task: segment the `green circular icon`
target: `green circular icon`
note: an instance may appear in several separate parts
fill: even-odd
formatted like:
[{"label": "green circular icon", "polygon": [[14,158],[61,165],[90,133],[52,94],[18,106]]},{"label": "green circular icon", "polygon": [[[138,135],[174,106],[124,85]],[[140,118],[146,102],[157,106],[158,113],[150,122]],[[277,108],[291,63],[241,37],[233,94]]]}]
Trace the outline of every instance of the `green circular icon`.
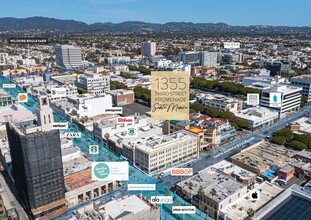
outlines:
[{"label": "green circular icon", "polygon": [[109,166],[104,163],[100,163],[95,166],[93,171],[95,176],[100,179],[105,179],[110,173],[110,171]]}]

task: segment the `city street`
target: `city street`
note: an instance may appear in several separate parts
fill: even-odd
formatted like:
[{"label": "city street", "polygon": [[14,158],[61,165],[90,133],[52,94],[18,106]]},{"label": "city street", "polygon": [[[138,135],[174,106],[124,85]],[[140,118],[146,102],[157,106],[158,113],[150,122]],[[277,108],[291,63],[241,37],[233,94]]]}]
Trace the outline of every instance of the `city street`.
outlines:
[{"label": "city street", "polygon": [[[239,139],[227,144],[216,150],[185,165],[181,166],[182,167],[193,168],[193,173],[195,174],[200,171],[219,162],[224,159],[237,152],[239,152],[245,148],[262,140],[268,136],[272,135],[276,131],[285,127],[290,123],[288,122],[294,121],[302,117],[307,115],[310,110],[310,106],[309,106],[302,109],[287,116],[282,118],[276,122],[266,127],[249,134]],[[160,183],[169,188],[171,188],[175,184],[181,181],[181,178],[178,176],[174,176],[168,175],[161,178],[156,178]],[[194,165],[189,166],[192,162]],[[186,176],[182,178],[187,178]]]}]

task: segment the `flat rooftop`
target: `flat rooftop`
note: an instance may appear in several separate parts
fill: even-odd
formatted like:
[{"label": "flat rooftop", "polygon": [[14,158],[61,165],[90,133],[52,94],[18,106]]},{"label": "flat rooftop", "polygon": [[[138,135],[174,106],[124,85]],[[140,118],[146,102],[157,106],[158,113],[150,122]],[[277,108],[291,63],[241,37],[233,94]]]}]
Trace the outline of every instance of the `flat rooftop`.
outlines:
[{"label": "flat rooftop", "polygon": [[297,162],[297,160],[293,157],[300,151],[278,145],[270,143],[266,141],[262,141],[261,143],[247,149],[239,153],[232,156],[231,159],[234,159],[252,167],[256,168],[262,172],[263,172],[269,169],[271,165],[276,165],[281,168],[285,167],[289,163]]},{"label": "flat rooftop", "polygon": [[64,178],[65,181],[65,185],[66,191],[70,191],[84,186],[94,182],[96,181],[92,181],[92,169],[88,169],[83,171],[82,171],[78,173],[68,176]]},{"label": "flat rooftop", "polygon": [[143,210],[151,208],[148,205],[135,195],[130,195],[130,196],[118,199],[108,202],[105,206],[105,211],[114,219],[121,219],[122,215],[129,212],[135,214]]},{"label": "flat rooftop", "polygon": [[182,131],[178,131],[174,133],[169,135],[160,134],[156,134],[151,136],[141,138],[131,142],[137,148],[149,153],[155,152],[162,149],[172,145],[176,145],[176,144],[184,142],[190,139],[196,138],[196,135],[189,132]]},{"label": "flat rooftop", "polygon": [[306,158],[311,159],[311,150],[309,149],[305,149],[296,154],[299,156],[305,157]]},{"label": "flat rooftop", "polygon": [[294,131],[294,133],[310,133],[311,135],[311,118],[309,117],[303,117],[297,120],[292,122],[291,124],[296,124],[297,122],[300,126],[300,128],[298,132]]},{"label": "flat rooftop", "polygon": [[311,192],[310,188],[307,183],[305,187],[299,186],[295,184],[283,192],[279,195],[262,209],[258,211],[253,219],[258,220],[280,220],[287,219],[291,220],[306,219],[310,219],[311,213]]},{"label": "flat rooftop", "polygon": [[[283,189],[279,187],[268,182],[264,182],[258,186],[254,189],[252,190],[243,197],[240,198],[233,203],[228,206],[224,208],[220,211],[224,213],[232,219],[236,220],[240,220],[244,219],[248,216],[247,211],[247,210],[251,208],[255,210],[255,211],[259,209],[265,205],[265,204],[271,200],[277,195],[283,191]],[[253,190],[256,190],[260,192],[260,199],[255,202],[250,201],[251,195],[250,195]]]},{"label": "flat rooftop", "polygon": [[193,183],[193,187],[192,192],[198,192],[198,190],[202,187],[203,190],[205,195],[207,195],[212,198],[214,196],[210,195],[210,191],[214,188],[216,189],[217,194],[214,198],[214,200],[221,201],[225,199],[229,196],[233,194],[243,188],[247,186],[226,175],[210,167],[207,168],[201,171],[196,175],[189,178],[177,184],[179,186],[185,190],[185,191],[189,191],[188,187],[187,186],[190,181]]},{"label": "flat rooftop", "polygon": [[237,112],[235,112],[235,116],[238,117],[245,118],[249,120],[256,121],[256,120],[260,120],[265,117],[273,115],[275,115],[275,117],[278,117],[278,112],[276,111],[271,110],[267,108],[258,106],[259,107],[253,107]]},{"label": "flat rooftop", "polygon": [[228,175],[233,174],[237,175],[242,179],[250,179],[256,176],[256,174],[246,170],[232,163],[225,160],[223,160],[219,162],[212,166],[213,168],[218,170]]}]

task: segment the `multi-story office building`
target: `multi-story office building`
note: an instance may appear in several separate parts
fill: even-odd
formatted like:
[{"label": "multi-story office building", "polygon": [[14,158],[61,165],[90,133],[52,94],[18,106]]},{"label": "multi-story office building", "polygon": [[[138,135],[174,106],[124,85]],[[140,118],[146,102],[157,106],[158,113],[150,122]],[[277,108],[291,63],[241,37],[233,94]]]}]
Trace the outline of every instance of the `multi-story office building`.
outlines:
[{"label": "multi-story office building", "polygon": [[17,122],[11,122],[7,123],[7,132],[12,160],[13,174],[16,190],[18,195],[25,206],[32,214],[36,218],[57,210],[64,207],[66,203],[64,179],[59,130],[52,128],[53,118],[53,114],[52,110],[49,106],[48,98],[44,96],[39,98],[39,103],[37,109],[37,119]]},{"label": "multi-story office building", "polygon": [[229,111],[234,112],[242,110],[243,105],[243,101],[235,98],[230,98],[223,95],[216,95],[204,94],[200,94],[202,95],[197,98],[206,108],[216,108],[220,110],[221,111]]},{"label": "multi-story office building", "polygon": [[279,115],[277,111],[274,111],[264,107],[261,107],[257,106],[259,107],[254,107],[243,110],[235,113],[236,118],[240,118],[244,119],[249,122],[249,128],[252,130],[254,130],[262,128],[268,125],[269,125],[279,119]]},{"label": "multi-story office building", "polygon": [[141,43],[141,54],[144,56],[151,57],[155,55],[156,51],[156,43],[154,42],[147,41],[149,42],[145,42]]},{"label": "multi-story office building", "polygon": [[102,95],[105,91],[110,90],[110,76],[96,73],[85,73],[82,75],[77,75],[76,78],[76,86],[84,89],[87,90],[88,93],[92,95]]},{"label": "multi-story office building", "polygon": [[70,45],[55,45],[55,52],[57,65],[58,65],[64,68],[71,68],[78,67],[82,66],[82,62],[81,49],[77,47]]},{"label": "multi-story office building", "polygon": [[200,52],[200,66],[211,67],[216,67],[217,63],[217,52],[212,52],[202,51],[204,52]]},{"label": "multi-story office building", "polygon": [[[298,87],[291,86],[285,85],[277,85],[269,87],[263,90],[262,89],[261,102],[261,106],[269,108],[275,110],[279,113],[279,117],[282,117],[291,112],[296,111],[300,109],[301,96],[302,88]],[[278,93],[282,94],[281,95],[281,103],[279,107],[271,107],[270,98],[270,96],[275,96],[273,95]]]},{"label": "multi-story office building", "polygon": [[270,76],[274,76],[282,73],[288,73],[292,71],[291,67],[293,63],[285,61],[280,61],[282,62],[272,62],[274,63],[268,62],[267,65],[267,70],[270,70]]},{"label": "multi-story office building", "polygon": [[[138,138],[126,137],[126,132],[121,132],[114,135],[115,136],[108,140],[110,141],[109,145],[113,145],[122,146],[122,155],[145,172],[149,174],[154,174],[181,163],[198,157],[198,136],[192,132],[186,131],[179,131],[169,135],[163,135],[161,126],[158,129],[153,126],[146,126],[138,129]],[[148,130],[155,130],[152,135],[146,136],[142,133],[149,133]],[[117,143],[119,139],[121,144]]]},{"label": "multi-story office building", "polygon": [[200,52],[180,52],[179,55],[179,61],[184,63],[185,65],[185,63],[192,64],[199,64],[200,60]]},{"label": "multi-story office building", "polygon": [[304,88],[303,89],[302,91],[302,95],[306,96],[308,100],[308,103],[311,102],[311,76],[307,75],[303,75],[303,76],[292,77],[291,80],[291,85]]}]

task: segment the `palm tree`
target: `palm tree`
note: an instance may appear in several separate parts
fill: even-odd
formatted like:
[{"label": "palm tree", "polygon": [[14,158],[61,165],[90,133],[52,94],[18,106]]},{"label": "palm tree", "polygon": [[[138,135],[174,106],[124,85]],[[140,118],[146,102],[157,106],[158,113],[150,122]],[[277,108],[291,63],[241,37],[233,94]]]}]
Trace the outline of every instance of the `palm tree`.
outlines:
[{"label": "palm tree", "polygon": [[255,214],[255,210],[251,208],[249,208],[247,212],[247,213],[249,217],[253,217]]},{"label": "palm tree", "polygon": [[210,193],[213,197],[216,196],[217,192],[215,188],[213,188],[210,192]]},{"label": "palm tree", "polygon": [[[107,141],[110,136],[110,134],[109,133],[105,133],[104,137]],[[97,123],[97,125],[98,125],[98,124]],[[96,128],[96,125],[95,126]]]},{"label": "palm tree", "polygon": [[80,117],[82,118],[80,119],[83,124],[84,124],[85,121],[83,120],[85,120],[84,117]]},{"label": "palm tree", "polygon": [[193,183],[191,181],[188,183],[188,187],[190,191],[190,200],[192,196],[191,191],[193,188]]},{"label": "palm tree", "polygon": [[202,187],[200,187],[197,193],[199,197],[199,208],[200,206],[200,200],[201,202],[203,195],[204,197],[204,192]]},{"label": "palm tree", "polygon": [[88,116],[85,116],[84,118],[86,124],[89,118],[88,117]]}]

